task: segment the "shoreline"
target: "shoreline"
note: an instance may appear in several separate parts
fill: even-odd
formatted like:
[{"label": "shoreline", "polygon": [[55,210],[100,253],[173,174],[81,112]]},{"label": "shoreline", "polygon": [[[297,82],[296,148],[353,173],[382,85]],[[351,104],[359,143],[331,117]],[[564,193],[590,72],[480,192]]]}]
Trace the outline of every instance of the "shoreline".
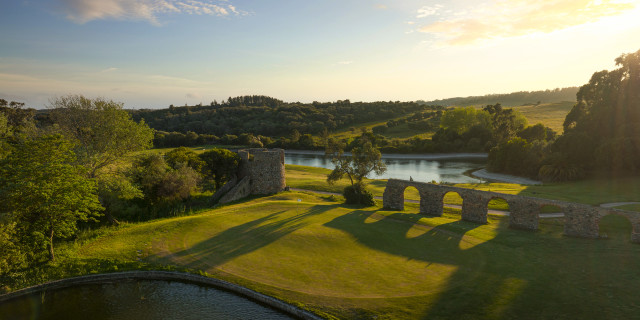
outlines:
[{"label": "shoreline", "polygon": [[[412,160],[433,160],[456,159],[484,159],[488,158],[488,153],[444,153],[422,154],[388,154],[382,153],[382,159],[389,159]],[[300,155],[310,155],[321,156],[325,154],[325,151],[307,150],[301,150],[285,149],[285,154]],[[351,154],[349,152],[345,152],[346,156]]]},{"label": "shoreline", "polygon": [[527,185],[542,185],[542,182],[527,178],[505,174],[496,173],[488,172],[485,167],[481,169],[475,170],[471,172],[471,176],[481,179],[489,181],[493,181],[511,183]]}]

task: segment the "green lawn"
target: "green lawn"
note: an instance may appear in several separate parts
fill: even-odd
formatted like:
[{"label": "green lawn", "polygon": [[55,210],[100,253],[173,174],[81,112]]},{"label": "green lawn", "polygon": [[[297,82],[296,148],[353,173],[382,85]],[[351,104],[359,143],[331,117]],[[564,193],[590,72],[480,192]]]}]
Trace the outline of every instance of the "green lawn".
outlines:
[{"label": "green lawn", "polygon": [[459,210],[447,209],[443,217],[426,217],[417,214],[417,205],[408,204],[404,212],[382,210],[378,207],[360,208],[346,206],[327,197],[295,192],[286,192],[277,195],[249,200],[197,215],[129,225],[112,230],[74,247],[77,261],[117,261],[122,264],[133,263],[139,258],[147,265],[187,268],[240,284],[317,312],[343,319],[602,319],[627,319],[635,317],[640,304],[634,291],[640,284],[640,245],[629,244],[630,223],[615,217],[604,220],[602,228],[610,240],[588,240],[563,237],[561,220],[542,220],[538,233],[507,229],[508,218],[490,217],[489,224],[481,225],[460,221]]}]

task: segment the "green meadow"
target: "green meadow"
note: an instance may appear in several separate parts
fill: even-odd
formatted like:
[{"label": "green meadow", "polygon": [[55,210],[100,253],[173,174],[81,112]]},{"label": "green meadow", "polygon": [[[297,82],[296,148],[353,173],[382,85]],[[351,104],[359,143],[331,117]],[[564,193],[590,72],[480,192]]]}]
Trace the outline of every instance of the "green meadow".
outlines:
[{"label": "green meadow", "polygon": [[592,240],[569,238],[562,236],[562,219],[544,219],[537,233],[507,228],[508,218],[490,215],[489,224],[481,225],[460,221],[459,210],[447,209],[443,217],[428,217],[417,214],[417,205],[409,204],[404,212],[383,210],[379,207],[359,208],[346,206],[330,197],[298,192],[286,192],[276,195],[248,200],[195,215],[127,225],[78,242],[72,249],[75,263],[80,264],[84,261],[110,261],[115,264],[143,263],[147,268],[175,266],[240,284],[297,305],[325,316],[343,319],[520,319],[633,318],[640,304],[634,292],[640,284],[640,246],[629,243],[630,223],[620,218],[605,219],[601,227],[608,235],[608,240]]},{"label": "green meadow", "polygon": [[[563,236],[563,219],[542,219],[537,232],[508,229],[508,217],[489,215],[489,224],[477,224],[461,221],[459,209],[446,208],[443,217],[420,216],[417,204],[407,203],[405,211],[384,211],[379,200],[378,206],[362,208],[344,205],[340,196],[323,195],[310,192],[283,192],[275,195],[253,198],[189,215],[82,232],[75,241],[61,244],[58,262],[27,271],[24,282],[13,283],[14,288],[61,278],[84,274],[140,269],[178,270],[223,279],[278,298],[328,318],[349,319],[627,319],[635,317],[640,304],[634,291],[640,286],[640,245],[630,243],[631,225],[626,219],[615,216],[605,217],[599,226],[608,239],[577,239]],[[462,186],[508,193],[555,197],[565,200],[609,201],[615,199],[634,200],[631,195],[640,184],[631,180],[605,185],[598,181],[534,187],[508,184],[483,184]],[[326,170],[287,165],[287,181],[290,186],[316,190],[337,191],[344,185],[328,186],[324,180]],[[370,181],[370,188],[379,196],[383,190],[385,181]],[[417,197],[410,189],[404,194],[408,198]],[[455,196],[444,201],[456,203]]]}]

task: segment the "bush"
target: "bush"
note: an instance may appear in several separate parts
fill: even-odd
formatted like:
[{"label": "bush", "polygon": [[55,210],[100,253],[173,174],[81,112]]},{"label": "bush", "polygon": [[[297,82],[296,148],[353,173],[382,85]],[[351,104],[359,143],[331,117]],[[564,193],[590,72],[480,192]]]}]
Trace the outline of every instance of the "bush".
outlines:
[{"label": "bush", "polygon": [[366,206],[374,206],[376,203],[373,194],[365,189],[361,187],[353,186],[346,186],[343,192],[343,196],[345,197],[347,204],[360,204]]}]

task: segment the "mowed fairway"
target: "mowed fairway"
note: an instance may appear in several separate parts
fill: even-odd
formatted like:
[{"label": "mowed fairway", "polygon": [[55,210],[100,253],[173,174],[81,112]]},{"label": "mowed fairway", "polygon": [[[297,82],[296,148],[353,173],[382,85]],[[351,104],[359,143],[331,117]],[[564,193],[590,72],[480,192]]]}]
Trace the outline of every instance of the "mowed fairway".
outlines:
[{"label": "mowed fairway", "polygon": [[449,209],[442,218],[417,215],[417,207],[409,205],[405,212],[387,211],[374,207],[361,209],[347,206],[324,197],[294,192],[286,192],[277,195],[249,200],[196,215],[132,225],[116,230],[87,243],[77,250],[80,258],[125,260],[139,258],[146,262],[180,266],[204,271],[213,276],[237,283],[328,316],[350,319],[436,319],[440,318],[455,319],[567,319],[590,318],[628,319],[636,316],[640,303],[635,292],[640,285],[640,245],[629,244],[630,224],[614,217],[603,222],[610,240],[588,240],[563,237],[561,220],[544,220],[538,233],[507,229],[508,218],[490,217],[490,224],[480,225],[460,221],[458,212]]}]

